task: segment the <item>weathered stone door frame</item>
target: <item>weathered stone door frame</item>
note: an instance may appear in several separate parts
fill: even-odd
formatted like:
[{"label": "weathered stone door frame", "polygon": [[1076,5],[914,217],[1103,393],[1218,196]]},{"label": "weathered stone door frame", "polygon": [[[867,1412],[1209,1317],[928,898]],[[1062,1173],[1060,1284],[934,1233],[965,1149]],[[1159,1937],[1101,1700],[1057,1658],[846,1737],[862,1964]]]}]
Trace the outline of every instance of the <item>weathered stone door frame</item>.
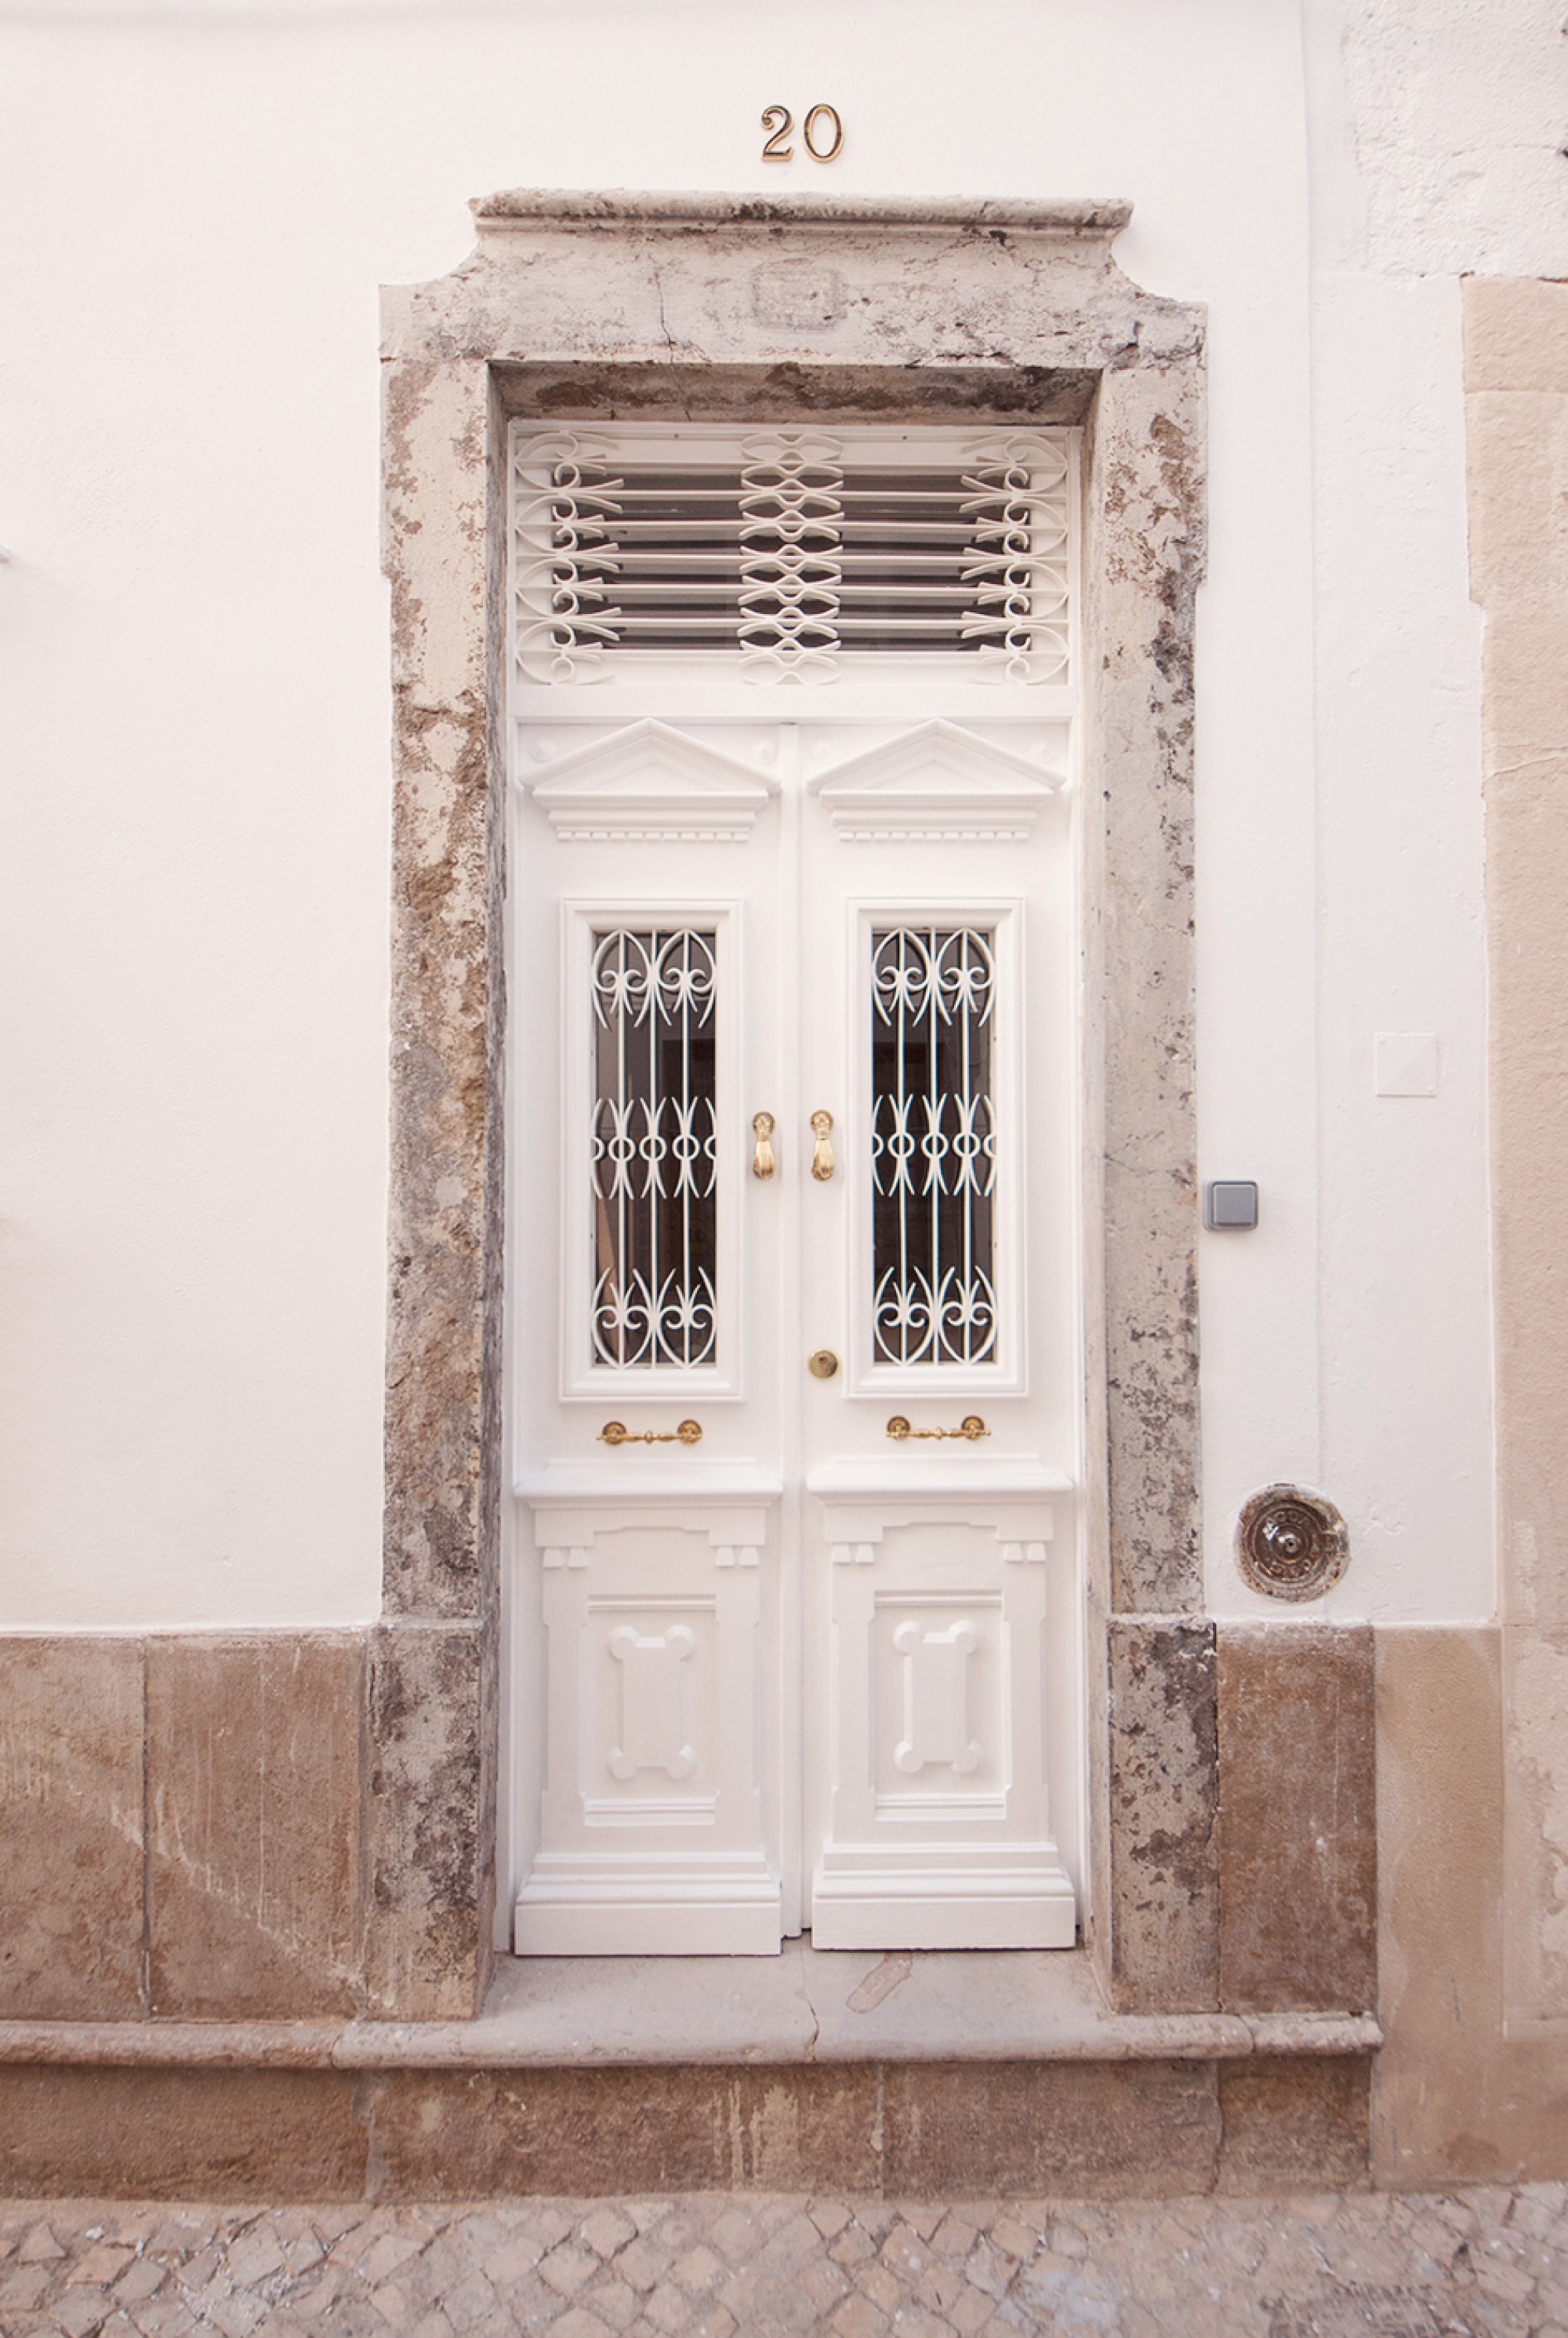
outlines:
[{"label": "weathered stone door frame", "polygon": [[366,1940],[368,2009],[403,2020],[475,2012],[488,1979],[495,1871],[501,1485],[505,808],[501,707],[506,417],[1005,418],[1085,426],[1084,556],[1086,1147],[1090,1507],[1092,1943],[1115,2004],[1127,2010],[1206,2009],[1219,1996],[1214,1627],[1203,1616],[1199,1539],[1191,906],[1192,631],[1204,531],[1202,311],[1140,292],[1110,258],[1124,204],[766,201],[730,196],[578,196],[520,192],[477,203],[478,252],[446,280],[386,293],[386,565],[393,599],[395,709],[393,1119],[384,1616],[372,1651]]}]

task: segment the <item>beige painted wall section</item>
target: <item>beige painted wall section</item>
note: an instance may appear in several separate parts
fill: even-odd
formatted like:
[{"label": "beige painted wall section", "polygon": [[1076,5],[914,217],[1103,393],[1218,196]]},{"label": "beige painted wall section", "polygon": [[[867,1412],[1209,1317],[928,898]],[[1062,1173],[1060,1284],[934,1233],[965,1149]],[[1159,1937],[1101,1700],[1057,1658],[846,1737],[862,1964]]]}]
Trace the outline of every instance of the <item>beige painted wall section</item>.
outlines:
[{"label": "beige painted wall section", "polygon": [[1499,1524],[1504,1588],[1504,1694],[1511,1743],[1504,1822],[1507,2012],[1511,2023],[1568,2019],[1568,284],[1476,279],[1466,289],[1465,320],[1473,595],[1485,613],[1484,701],[1491,980],[1491,1076],[1498,1385]]},{"label": "beige painted wall section", "polygon": [[1499,1510],[1504,1603],[1501,1631],[1391,1630],[1379,1635],[1381,1962],[1387,2045],[1377,2077],[1377,2148],[1383,2179],[1494,2175],[1561,2176],[1568,2159],[1568,283],[1476,278],[1465,285],[1465,328],[1473,596],[1485,616],[1484,678]]}]

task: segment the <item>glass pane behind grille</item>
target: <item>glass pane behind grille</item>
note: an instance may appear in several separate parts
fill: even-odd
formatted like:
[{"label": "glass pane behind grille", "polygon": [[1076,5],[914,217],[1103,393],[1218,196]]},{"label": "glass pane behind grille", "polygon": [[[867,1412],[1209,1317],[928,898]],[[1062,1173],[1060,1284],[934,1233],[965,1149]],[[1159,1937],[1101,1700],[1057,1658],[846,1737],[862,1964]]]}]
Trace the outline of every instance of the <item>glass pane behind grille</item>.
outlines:
[{"label": "glass pane behind grille", "polygon": [[705,471],[684,475],[622,468],[616,476],[584,475],[561,526],[581,541],[590,506],[603,565],[592,584],[577,583],[578,604],[625,650],[834,648],[868,652],[973,652],[1029,615],[1029,513],[1022,505],[1009,516],[1007,493],[949,473],[857,472],[848,485],[836,467],[807,467],[796,479]]},{"label": "glass pane behind grille", "polygon": [[973,928],[924,926],[877,930],[873,936],[871,1001],[874,1351],[877,1363],[932,1366],[995,1361],[997,1329],[993,1275],[995,1136],[990,1093],[995,971],[991,935]]},{"label": "glass pane behind grille", "polygon": [[592,1328],[595,1362],[620,1369],[693,1368],[712,1362],[717,1328],[715,1049],[716,982],[714,931],[646,928],[603,930],[594,936],[592,989],[595,1077],[592,1154],[594,1203]]}]

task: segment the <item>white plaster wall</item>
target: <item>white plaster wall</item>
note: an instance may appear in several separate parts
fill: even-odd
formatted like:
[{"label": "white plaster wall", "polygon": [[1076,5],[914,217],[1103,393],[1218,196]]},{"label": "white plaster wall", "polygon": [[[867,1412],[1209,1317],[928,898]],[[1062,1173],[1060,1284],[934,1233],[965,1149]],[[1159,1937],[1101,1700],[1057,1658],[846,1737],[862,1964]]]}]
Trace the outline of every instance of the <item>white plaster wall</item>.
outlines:
[{"label": "white plaster wall", "polygon": [[[1490,1291],[1488,1278],[1479,619],[1469,599],[1460,310],[1462,272],[1568,273],[1568,49],[1558,8],[1537,0],[1304,0],[1311,187],[1317,694],[1318,1482],[1350,1521],[1354,1564],[1317,1614],[1415,1622],[1489,1617],[1495,1607]],[[1263,1417],[1269,1327],[1245,1302],[1246,1264],[1227,1236],[1207,1236],[1204,1257],[1206,1505],[1211,1599],[1221,1615],[1281,1615],[1240,1584],[1229,1553],[1238,1499],[1272,1473]],[[1244,1058],[1224,984],[1204,980],[1200,1124],[1210,1174],[1245,1148]],[[1372,1043],[1377,1030],[1436,1033],[1441,1079],[1431,1101],[1377,1096]],[[1203,865],[1203,910],[1237,872],[1228,852]],[[1219,1369],[1232,1374],[1239,1400],[1220,1406],[1210,1382]],[[1279,968],[1274,978],[1296,988],[1303,970]],[[1280,1321],[1273,1337],[1311,1336]]]},{"label": "white plaster wall", "polygon": [[[1204,1242],[1205,1421],[1215,1601],[1246,1610],[1226,1552],[1236,1498],[1277,1475],[1324,1481],[1351,1516],[1358,1557],[1339,1598],[1358,1613],[1477,1614],[1491,1606],[1474,637],[1465,600],[1454,271],[1472,240],[1504,250],[1519,184],[1475,192],[1429,109],[1390,110],[1410,24],[1446,28],[1429,74],[1455,123],[1466,63],[1449,24],[1509,19],[1482,137],[1501,145],[1521,84],[1536,107],[1536,0],[1310,0],[1311,146],[1296,0],[547,0],[0,4],[0,270],[4,270],[0,615],[6,775],[0,810],[0,1626],[52,1627],[355,1620],[375,1612],[378,1585],[387,829],[385,597],[377,569],[377,285],[444,272],[469,249],[466,197],[514,184],[1132,197],[1122,264],[1143,284],[1211,306],[1214,545],[1200,620],[1200,1122],[1205,1173],[1260,1177],[1264,1228]],[[1447,1085],[1438,1106],[1367,1105],[1370,1028],[1441,1028]],[[849,132],[838,164],[760,162],[760,106],[837,103]],[[1422,1274],[1440,1244],[1453,1294],[1434,1309]],[[1321,999],[1314,967],[1318,895],[1326,902]],[[1325,668],[1313,698],[1314,588]]]}]

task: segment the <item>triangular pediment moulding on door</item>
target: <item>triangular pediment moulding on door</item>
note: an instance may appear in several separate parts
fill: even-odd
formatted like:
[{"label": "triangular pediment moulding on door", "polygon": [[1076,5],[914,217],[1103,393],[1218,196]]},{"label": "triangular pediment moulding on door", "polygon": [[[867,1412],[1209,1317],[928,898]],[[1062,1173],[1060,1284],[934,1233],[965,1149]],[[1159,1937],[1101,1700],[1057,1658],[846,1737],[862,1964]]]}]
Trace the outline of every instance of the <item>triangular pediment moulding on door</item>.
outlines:
[{"label": "triangular pediment moulding on door", "polygon": [[[744,841],[779,782],[750,763],[657,720],[645,719],[573,750],[523,781],[559,836],[575,841]],[[1033,834],[1043,807],[1062,784],[1059,778],[1024,753],[938,719],[848,757],[810,779],[808,791],[819,798],[837,832],[849,840],[1022,840]]]},{"label": "triangular pediment moulding on door", "polygon": [[582,746],[549,764],[524,782],[558,835],[570,840],[653,841],[744,841],[778,784],[741,761],[653,719],[646,719]]},{"label": "triangular pediment moulding on door", "polygon": [[1015,749],[994,743],[945,720],[932,720],[846,760],[809,781],[809,791],[818,796],[838,835],[851,840],[1023,840],[1034,832],[1043,804],[1056,791],[1060,781]]}]

